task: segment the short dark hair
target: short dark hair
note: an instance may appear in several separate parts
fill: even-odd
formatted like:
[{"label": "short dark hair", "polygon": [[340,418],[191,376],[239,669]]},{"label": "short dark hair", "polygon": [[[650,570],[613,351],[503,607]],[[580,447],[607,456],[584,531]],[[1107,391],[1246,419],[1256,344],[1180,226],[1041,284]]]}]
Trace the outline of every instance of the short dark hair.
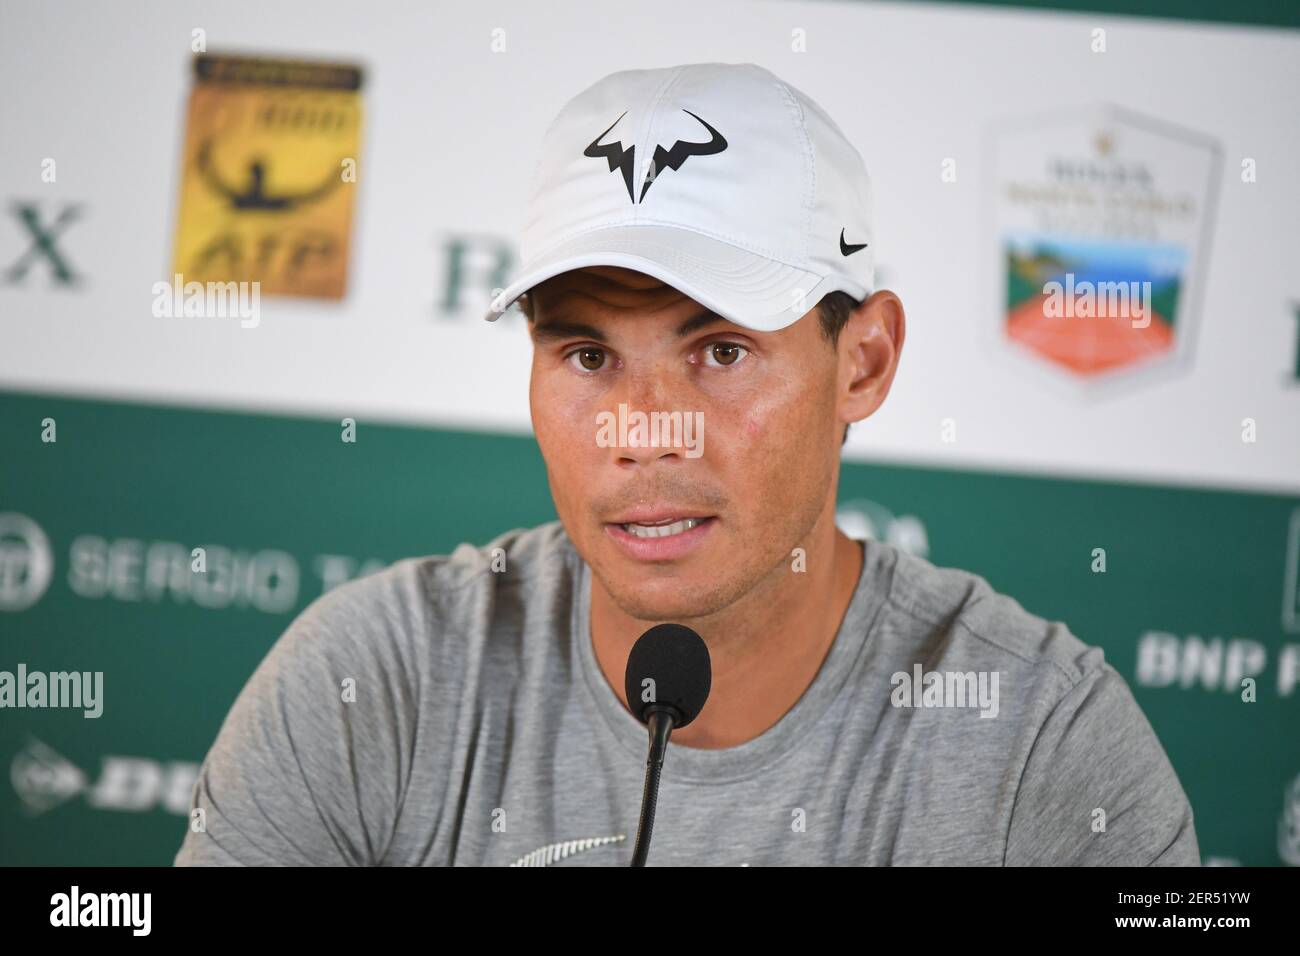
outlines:
[{"label": "short dark hair", "polygon": [[[837,345],[839,335],[853,311],[859,307],[862,301],[843,291],[838,290],[829,293],[822,297],[817,306],[822,332],[833,348]],[[851,423],[845,425],[842,441],[842,445],[846,442]]]},{"label": "short dark hair", "polygon": [[527,292],[523,292],[516,301],[520,310],[526,317],[529,322],[534,320],[531,295]]},{"label": "short dark hair", "polygon": [[826,294],[817,304],[821,327],[824,335],[833,346],[837,344],[839,335],[853,311],[860,307],[861,301],[846,292],[837,290]]},{"label": "short dark hair", "polygon": [[[818,301],[817,308],[821,328],[823,335],[833,348],[837,344],[839,336],[850,316],[860,305],[862,300],[857,299],[847,292],[837,290],[826,294]],[[526,291],[517,299],[520,309],[531,323],[533,319],[532,299]],[[846,442],[850,425],[846,425],[841,444]]]}]

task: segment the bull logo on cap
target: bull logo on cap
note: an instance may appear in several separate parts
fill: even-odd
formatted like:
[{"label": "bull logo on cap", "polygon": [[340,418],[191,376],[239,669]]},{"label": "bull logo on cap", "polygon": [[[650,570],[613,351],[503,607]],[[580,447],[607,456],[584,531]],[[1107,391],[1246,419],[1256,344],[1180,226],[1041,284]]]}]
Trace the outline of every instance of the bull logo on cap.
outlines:
[{"label": "bull logo on cap", "polygon": [[633,186],[635,145],[624,149],[620,141],[603,145],[600,141],[626,115],[626,111],[609,127],[593,140],[584,151],[585,156],[593,158],[606,158],[610,171],[620,170],[631,201],[635,204],[642,200],[660,170],[667,168],[678,171],[689,157],[715,154],[727,149],[727,141],[718,131],[697,115],[688,110],[682,110],[694,118],[709,131],[711,138],[708,142],[699,142],[679,140],[666,150],[661,145],[657,145],[639,198],[635,195]]}]

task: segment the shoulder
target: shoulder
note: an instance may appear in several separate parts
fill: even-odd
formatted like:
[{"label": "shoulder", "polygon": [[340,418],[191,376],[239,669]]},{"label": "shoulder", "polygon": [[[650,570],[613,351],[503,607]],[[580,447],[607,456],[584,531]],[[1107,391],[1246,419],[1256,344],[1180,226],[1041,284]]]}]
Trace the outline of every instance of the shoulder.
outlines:
[{"label": "shoulder", "polygon": [[1124,679],[1106,659],[1103,649],[1080,638],[1065,621],[1030,612],[1014,596],[998,591],[981,575],[957,568],[944,567],[886,545],[894,560],[883,611],[874,629],[878,654],[890,674],[913,673],[919,665],[922,680],[984,680],[990,689],[989,717],[996,713],[997,721],[976,721],[998,725],[1000,739],[1013,740],[1024,756],[1049,722],[1082,708],[1105,722],[1135,733],[1146,729],[1146,721]]},{"label": "shoulder", "polygon": [[468,635],[498,615],[508,616],[549,585],[560,586],[571,572],[575,552],[559,521],[533,527],[511,529],[482,544],[462,543],[449,553],[404,558],[381,570],[334,587],[311,602],[290,625],[276,647],[278,653],[357,657],[414,657],[442,638]]},{"label": "shoulder", "polygon": [[1059,696],[1084,681],[1113,671],[1106,662],[1103,650],[1080,639],[1064,621],[1039,615],[1026,609],[1014,596],[998,591],[981,575],[958,568],[941,566],[888,545],[872,544],[888,550],[894,558],[886,602],[898,632],[928,644],[930,653],[971,658],[973,662],[989,664],[1021,676],[1034,673]]},{"label": "shoulder", "polygon": [[463,544],[448,554],[409,558],[329,590],[297,615],[252,674],[231,708],[201,769],[192,807],[204,807],[209,824],[203,835],[189,834],[176,862],[241,862],[307,865],[368,864],[405,857],[394,842],[407,793],[417,793],[423,815],[442,805],[464,745],[456,741],[461,713],[485,688],[514,686],[485,671],[483,644],[491,634],[511,631],[511,604],[542,599],[526,584],[541,575],[564,573],[567,540],[556,525],[509,531],[481,546]]},{"label": "shoulder", "polygon": [[[1167,755],[1122,675],[1105,658],[1104,651],[1080,638],[1062,621],[1031,613],[1010,595],[999,592],[980,574],[938,565],[883,544],[891,554],[893,565],[882,623],[876,626],[892,667],[909,667],[917,661],[926,671],[998,674],[996,720],[970,723],[998,725],[997,749],[1008,763],[1015,813],[1007,848],[1007,861],[1198,864],[1197,847],[1190,805]],[[989,754],[978,746],[986,737],[949,728],[954,761],[966,754],[983,759]],[[1111,820],[1109,840],[1094,839],[1099,807]]]}]

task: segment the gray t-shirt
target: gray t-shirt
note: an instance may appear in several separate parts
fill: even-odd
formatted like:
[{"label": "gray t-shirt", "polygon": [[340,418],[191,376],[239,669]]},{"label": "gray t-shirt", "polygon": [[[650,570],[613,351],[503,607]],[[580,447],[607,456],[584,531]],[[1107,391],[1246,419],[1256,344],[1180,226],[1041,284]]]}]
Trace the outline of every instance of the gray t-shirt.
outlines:
[{"label": "gray t-shirt", "polygon": [[[329,591],[303,611],[273,647],[237,698],[201,768],[190,822],[176,865],[627,865],[632,854],[644,782],[648,732],[623,706],[596,663],[588,623],[591,573],[558,522],[506,533],[480,549],[463,544],[450,555],[412,558]],[[973,574],[935,565],[883,543],[867,541],[863,571],[834,643],[811,685],[776,725],[743,745],[714,751],[668,744],[648,865],[902,864],[1021,865],[1200,865],[1191,808],[1166,754],[1121,676],[1060,623],[1038,618]]]}]

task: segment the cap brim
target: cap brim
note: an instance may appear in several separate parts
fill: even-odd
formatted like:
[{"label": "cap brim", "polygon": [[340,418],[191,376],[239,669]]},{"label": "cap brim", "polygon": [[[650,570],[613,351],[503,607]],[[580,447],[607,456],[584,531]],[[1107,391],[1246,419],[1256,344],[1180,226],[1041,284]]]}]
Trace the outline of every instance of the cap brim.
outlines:
[{"label": "cap brim", "polygon": [[598,265],[619,266],[650,275],[669,285],[737,325],[759,331],[774,331],[791,325],[816,306],[823,295],[840,289],[862,299],[871,291],[843,276],[823,276],[779,262],[720,240],[680,227],[639,224],[608,227],[590,231],[555,245],[526,265],[521,275],[500,293],[484,317],[490,322],[498,318],[523,294],[546,279],[573,269]]}]

